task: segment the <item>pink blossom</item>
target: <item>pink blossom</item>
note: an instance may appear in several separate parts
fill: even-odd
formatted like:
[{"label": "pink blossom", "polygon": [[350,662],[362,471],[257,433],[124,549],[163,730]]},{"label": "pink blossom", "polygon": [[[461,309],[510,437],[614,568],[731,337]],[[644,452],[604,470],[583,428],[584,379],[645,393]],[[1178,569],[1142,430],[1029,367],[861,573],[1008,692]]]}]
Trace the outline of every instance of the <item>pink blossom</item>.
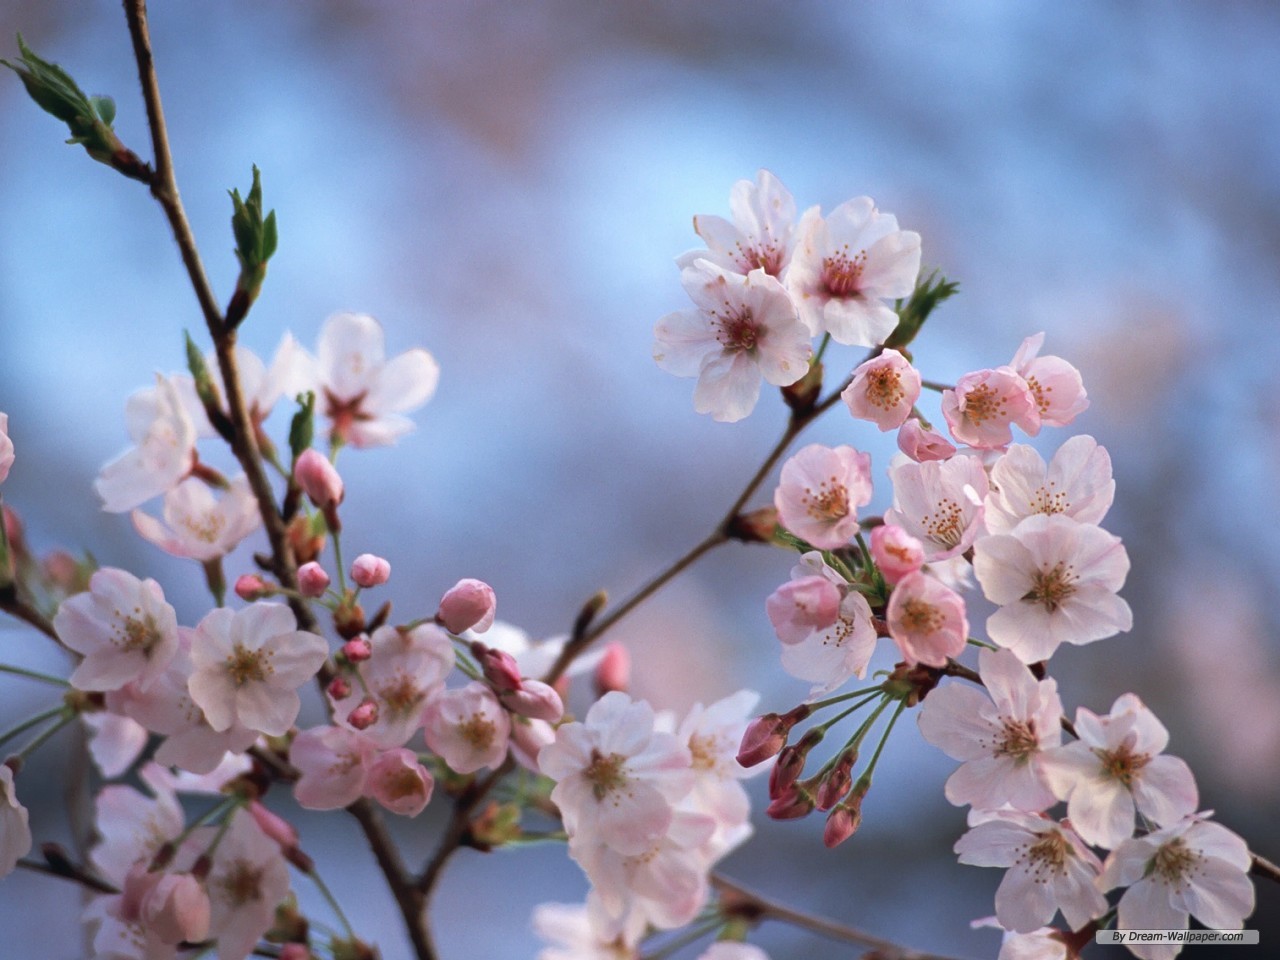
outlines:
[{"label": "pink blossom", "polygon": [[0,412],[0,483],[4,482],[9,473],[15,458],[14,446],[8,432],[8,415]]},{"label": "pink blossom", "polygon": [[6,764],[0,764],[0,878],[12,872],[18,861],[29,853],[32,847],[32,837],[27,809],[17,801],[12,769]]},{"label": "pink blossom", "polygon": [[637,960],[639,939],[645,932],[643,923],[628,925],[611,918],[601,905],[598,896],[591,895],[584,906],[543,902],[534,909],[532,924],[538,937],[551,945],[539,951],[537,960]]},{"label": "pink blossom", "polygon": [[142,537],[173,556],[205,562],[225,556],[261,524],[257,501],[250,489],[245,475],[233,479],[228,490],[218,500],[204,481],[190,476],[167,492],[164,497],[163,522],[140,510],[132,510],[131,517],[135,528]]},{"label": "pink blossom", "polygon": [[667,314],[655,327],[654,359],[662,369],[679,377],[699,377],[694,393],[694,409],[723,422],[734,422],[747,416],[757,403],[761,380],[777,386],[788,386],[807,374],[812,351],[809,332],[799,320],[790,297],[779,282],[759,268],[743,276],[726,271],[707,260],[697,260],[682,271],[682,283],[697,309]]},{"label": "pink blossom", "polygon": [[1046,335],[1042,332],[1025,339],[1009,364],[1026,382],[1034,398],[1042,423],[1054,426],[1066,426],[1089,405],[1080,372],[1073,366],[1058,356],[1038,356]]},{"label": "pink blossom", "polygon": [[282,850],[286,852],[298,847],[299,837],[297,830],[288,822],[265,806],[259,800],[252,800],[246,808],[261,831],[268,837],[279,845]]},{"label": "pink blossom", "polygon": [[[1255,908],[1255,890],[1249,876],[1252,859],[1245,841],[1219,824],[1207,821],[1207,813],[1186,818],[1142,837],[1124,840],[1109,856],[1099,882],[1103,891],[1128,885],[1119,903],[1117,929],[1187,929],[1189,916],[1193,916],[1207,928],[1237,930]],[[1133,953],[1145,960],[1171,960],[1179,951],[1179,945],[1126,944]]]},{"label": "pink blossom", "polygon": [[485,683],[473,682],[462,688],[440,692],[429,700],[423,717],[425,738],[429,747],[442,758],[457,773],[472,773],[484,767],[496,769],[506,757],[510,732],[510,718],[491,689]]},{"label": "pink blossom", "polygon": [[613,691],[625,692],[629,689],[631,672],[631,657],[626,647],[618,641],[612,641],[604,646],[604,654],[594,672],[595,685],[599,695]]},{"label": "pink blossom", "polygon": [[815,631],[824,630],[834,624],[838,616],[841,599],[841,589],[824,576],[813,575],[791,580],[776,589],[766,601],[766,612],[778,637],[784,644],[799,643]]},{"label": "pink blossom", "polygon": [[279,847],[263,834],[249,814],[239,810],[232,814],[231,822],[216,849],[207,885],[211,901],[210,935],[217,939],[218,960],[245,960],[262,937],[273,924],[276,908],[289,892],[288,871]]},{"label": "pink blossom", "polygon": [[986,598],[1001,606],[987,621],[988,636],[999,645],[1013,650],[1026,664],[1049,658],[1061,643],[1085,644],[1132,628],[1132,612],[1116,592],[1123,586],[1130,564],[1120,539],[1099,528],[1062,516],[1035,515],[1020,522],[1011,534],[985,536],[975,545],[974,570]]},{"label": "pink blossom", "polygon": [[1049,923],[1059,909],[1073,931],[1106,912],[1108,903],[1096,885],[1102,864],[1069,827],[1042,817],[1014,811],[998,811],[963,835],[954,847],[962,864],[1009,868],[997,891],[995,901],[997,918],[1005,929],[1027,934]]},{"label": "pink blossom", "polygon": [[963,443],[980,449],[1000,448],[1011,442],[1012,436],[1010,427],[1015,424],[1032,437],[1039,432],[1040,418],[1034,397],[1025,381],[1009,366],[969,373],[960,378],[954,390],[944,390],[942,400],[942,411],[953,437]]},{"label": "pink blossom", "polygon": [[1038,681],[1011,651],[980,651],[979,670],[984,686],[983,690],[951,682],[931,692],[923,702],[918,723],[925,739],[962,763],[946,782],[945,795],[951,803],[993,810],[1007,804],[1022,812],[1044,811],[1056,801],[1046,776],[1046,752],[1060,745],[1062,707],[1054,679]]},{"label": "pink blossom", "polygon": [[519,689],[501,691],[499,697],[503,706],[514,714],[532,719],[537,719],[554,723],[559,722],[564,713],[563,700],[555,688],[541,681],[524,679]]},{"label": "pink blossom", "polygon": [[233,588],[236,595],[241,599],[250,602],[270,596],[276,592],[276,588],[259,575],[255,574],[244,574],[237,578]]},{"label": "pink blossom", "polygon": [[[148,879],[154,878],[138,904],[138,916],[144,928],[163,944],[176,945],[185,942],[197,942],[205,939],[210,931],[211,907],[209,895],[199,881],[189,873],[164,873],[148,874]],[[126,883],[126,902],[130,888]]]},{"label": "pink blossom", "polygon": [[[314,381],[314,362],[307,352],[290,333],[286,332],[278,345],[269,367],[252,351],[239,344],[234,347],[242,395],[251,419],[259,424],[269,416],[275,404],[283,397],[292,398],[298,394],[311,389]],[[215,356],[206,357],[208,368],[212,371],[219,369]]]},{"label": "pink blossom", "polygon": [[308,597],[317,598],[323,595],[330,585],[330,577],[319,563],[313,561],[302,565],[298,570],[298,577],[299,591]]},{"label": "pink blossom", "polygon": [[920,541],[895,524],[884,524],[871,530],[870,549],[873,560],[889,585],[895,585],[908,575],[919,570],[924,564],[924,548]]},{"label": "pink blossom", "polygon": [[545,721],[533,719],[513,719],[511,726],[510,747],[513,758],[523,767],[536,774],[540,772],[538,761],[542,748],[555,741],[555,732],[551,724]]},{"label": "pink blossom", "polygon": [[990,533],[1009,533],[1024,518],[1038,514],[1062,514],[1083,523],[1099,524],[1113,502],[1115,486],[1109,454],[1091,436],[1080,435],[1069,438],[1056,452],[1048,466],[1036,450],[1028,445],[1014,444],[990,468],[991,487],[986,499],[985,521]]},{"label": "pink blossom", "polygon": [[124,570],[104,568],[94,573],[89,582],[89,591],[70,597],[61,604],[53,622],[58,636],[68,648],[84,656],[69,679],[77,689],[99,691],[113,690],[135,681],[144,689],[166,670],[178,647],[178,630],[175,610],[165,602],[160,585],[150,579],[141,581]]},{"label": "pink blossom", "polygon": [[372,656],[372,648],[367,636],[361,635],[345,642],[340,651],[349,663],[354,664],[364,662]]},{"label": "pink blossom", "polygon": [[655,732],[653,711],[646,702],[633,702],[626,694],[611,691],[589,709],[585,721],[562,724],[557,730],[556,741],[542,748],[538,761],[543,774],[558,782],[550,797],[560,810],[569,836],[587,844],[605,843],[624,856],[640,855],[665,833],[672,823],[675,803],[688,794],[693,781],[691,752],[670,733]]},{"label": "pink blossom", "polygon": [[926,426],[917,418],[909,418],[902,424],[897,436],[898,448],[911,459],[917,462],[948,459],[955,454],[957,448],[938,432]]},{"label": "pink blossom", "polygon": [[147,744],[149,737],[147,729],[131,718],[108,711],[82,713],[81,718],[90,731],[89,753],[105,779],[114,779],[125,773],[140,755]]},{"label": "pink blossom", "polygon": [[378,750],[372,740],[363,734],[337,726],[323,725],[299,732],[290,744],[289,758],[292,765],[299,770],[300,776],[294,788],[294,796],[300,806],[308,809],[325,810],[346,807],[364,795],[370,767]]},{"label": "pink blossom", "polygon": [[797,209],[791,193],[769,170],[758,170],[755,181],[739,180],[733,186],[730,196],[731,223],[718,216],[697,214],[693,219],[694,230],[707,245],[707,249],[690,251],[677,258],[677,265],[683,269],[698,260],[706,260],[729,272],[745,275],[758,268],[773,277],[780,278],[788,266],[794,244],[793,236]]},{"label": "pink blossom", "polygon": [[366,696],[359,703],[346,717],[346,722],[349,726],[358,731],[364,731],[378,722],[380,710],[377,701],[371,697]]},{"label": "pink blossom", "polygon": [[294,478],[302,489],[317,507],[324,510],[331,510],[342,503],[345,493],[343,481],[333,464],[320,452],[312,448],[307,448],[297,459],[294,465]]},{"label": "pink blossom", "polygon": [[907,661],[938,667],[944,666],[948,658],[959,655],[967,645],[968,627],[964,600],[956,593],[932,577],[918,571],[905,576],[892,591],[886,610],[886,619],[890,634]]},{"label": "pink blossom", "polygon": [[798,643],[783,645],[781,657],[782,666],[792,676],[815,683],[809,692],[811,697],[830,692],[852,677],[865,675],[877,638],[869,604],[861,594],[851,590],[842,599],[837,619],[830,627],[814,631]]},{"label": "pink blossom", "polygon": [[738,781],[761,772],[765,769],[747,770],[736,759],[751,714],[759,700],[759,693],[742,690],[709,705],[695,704],[676,731],[677,737],[688,746],[692,759],[693,787],[679,808],[710,816],[715,827],[702,849],[709,862],[720,858],[750,835],[749,802],[746,792]]},{"label": "pink blossom", "polygon": [[760,948],[744,942],[730,941],[718,941],[710,945],[696,960],[770,960],[769,956]]},{"label": "pink blossom", "polygon": [[774,498],[780,522],[788,531],[821,549],[837,549],[847,545],[860,529],[856,510],[870,501],[872,493],[870,473],[870,455],[846,446],[832,448],[812,443],[801,449],[784,464]]},{"label": "pink blossom", "polygon": [[987,474],[978,458],[963,456],[943,461],[916,462],[899,459],[889,470],[894,495],[892,508],[884,514],[885,523],[899,526],[923,545],[926,562],[934,562],[960,555],[973,545],[982,530],[983,500],[988,490]]},{"label": "pink blossom", "polygon": [[1046,766],[1049,782],[1057,798],[1068,802],[1068,816],[1079,835],[1093,845],[1111,849],[1134,834],[1135,811],[1157,826],[1165,826],[1192,814],[1198,805],[1198,791],[1190,768],[1181,759],[1161,754],[1169,740],[1168,731],[1136,695],[1129,693],[1117,698],[1108,716],[1100,716],[1084,708],[1078,708],[1075,727],[1080,739],[1050,753]]},{"label": "pink blossom", "polygon": [[464,578],[443,595],[436,618],[452,633],[459,634],[468,629],[481,633],[486,632],[493,623],[496,612],[496,597],[492,587],[480,580]]},{"label": "pink blossom", "polygon": [[186,410],[174,382],[157,374],[155,387],[137,391],[126,401],[126,425],[134,446],[102,468],[94,484],[106,511],[116,513],[126,512],[169,490],[190,471],[195,462],[196,427]]},{"label": "pink blossom", "polygon": [[182,809],[173,791],[155,777],[154,771],[145,769],[141,777],[153,793],[150,797],[130,786],[112,784],[102,788],[95,800],[94,822],[98,841],[90,853],[90,860],[102,877],[118,887],[122,887],[131,867],[140,861],[149,863],[164,844],[178,837],[184,829],[185,821]]},{"label": "pink blossom", "polygon": [[328,645],[321,637],[298,629],[293,612],[283,604],[259,602],[237,612],[221,607],[210,612],[197,626],[191,654],[195,669],[187,683],[191,696],[215,731],[225,731],[237,723],[270,736],[283,735],[295,721],[301,705],[297,689],[315,675],[328,656]]},{"label": "pink blossom", "polygon": [[429,772],[418,761],[415,752],[402,748],[397,748],[378,754],[369,768],[365,792],[385,808],[399,815],[411,817],[417,816],[426,806],[432,795],[434,781]]},{"label": "pink blossom", "polygon": [[863,363],[854,370],[851,381],[841,394],[841,398],[855,418],[874,422],[882,432],[901,427],[909,417],[920,395],[922,382],[920,374],[899,351],[890,348],[882,351],[880,355]]},{"label": "pink blossom", "polygon": [[375,555],[366,553],[358,556],[352,563],[351,572],[352,578],[360,588],[369,588],[385,584],[389,580],[391,569],[389,562],[385,559]]},{"label": "pink blossom", "polygon": [[384,331],[378,321],[367,315],[345,313],[331,316],[319,334],[314,371],[318,405],[331,422],[331,437],[334,442],[348,442],[359,448],[388,445],[413,429],[413,423],[402,414],[424,405],[434,393],[439,379],[439,366],[430,353],[419,347],[386,360]]},{"label": "pink blossom", "polygon": [[870,346],[882,344],[897,326],[898,316],[885,301],[911,295],[921,266],[920,234],[900,230],[895,216],[878,212],[871,198],[862,196],[841,204],[824,220],[816,207],[805,212],[797,228],[798,241],[786,279],[787,287],[799,307],[801,318],[812,334],[829,333],[837,343]]}]

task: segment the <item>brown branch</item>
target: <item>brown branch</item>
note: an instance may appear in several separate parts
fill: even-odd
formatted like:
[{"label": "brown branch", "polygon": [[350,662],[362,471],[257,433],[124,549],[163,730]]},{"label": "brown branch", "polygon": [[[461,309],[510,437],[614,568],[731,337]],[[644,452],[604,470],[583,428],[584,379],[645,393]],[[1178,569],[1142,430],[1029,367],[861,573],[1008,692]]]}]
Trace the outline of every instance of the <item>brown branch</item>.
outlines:
[{"label": "brown branch", "polygon": [[1250,873],[1273,882],[1280,883],[1280,866],[1257,854],[1251,852],[1251,860]]},{"label": "brown branch", "polygon": [[20,596],[16,588],[16,584],[0,589],[0,609],[14,617],[25,622],[50,638],[62,645],[51,621],[38,610]]},{"label": "brown branch", "polygon": [[42,849],[47,861],[28,859],[18,859],[16,866],[32,872],[36,872],[72,881],[98,893],[115,894],[120,892],[116,887],[91,872],[85,867],[72,861],[56,844],[44,844]]},{"label": "brown branch", "polygon": [[498,782],[515,767],[515,763],[509,756],[506,761],[482,780],[475,781],[455,800],[453,812],[448,826],[435,852],[415,882],[415,886],[426,897],[430,896],[446,863],[453,853],[466,843],[469,834],[471,815]]},{"label": "brown branch", "polygon": [[347,808],[360,824],[399,907],[416,956],[421,960],[436,960],[437,956],[426,919],[426,895],[417,888],[385,826],[379,813],[367,800],[362,798]]},{"label": "brown branch", "polygon": [[755,924],[768,920],[775,920],[793,925],[831,939],[875,950],[880,960],[952,960],[946,957],[914,950],[865,932],[861,930],[829,919],[808,914],[779,904],[743,887],[719,873],[714,873],[710,879],[712,886],[719,892],[723,912]]}]

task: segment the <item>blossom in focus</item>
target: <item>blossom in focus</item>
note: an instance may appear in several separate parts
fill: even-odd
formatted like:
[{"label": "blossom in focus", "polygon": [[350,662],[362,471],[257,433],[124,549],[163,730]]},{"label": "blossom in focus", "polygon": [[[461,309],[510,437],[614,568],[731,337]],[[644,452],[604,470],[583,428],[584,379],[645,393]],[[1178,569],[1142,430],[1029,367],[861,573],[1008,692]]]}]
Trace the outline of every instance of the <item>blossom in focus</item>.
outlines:
[{"label": "blossom in focus", "polygon": [[1168,731],[1136,695],[1129,693],[1117,698],[1108,716],[1100,716],[1082,707],[1077,710],[1075,726],[1079,739],[1050,753],[1046,766],[1049,782],[1057,797],[1068,802],[1067,815],[1080,836],[1091,844],[1111,849],[1134,834],[1135,811],[1156,826],[1167,826],[1195,812],[1199,794],[1191,770],[1182,759],[1161,754],[1169,740]]},{"label": "blossom in focus", "polygon": [[94,483],[95,489],[103,501],[103,510],[114,513],[126,512],[169,490],[190,472],[196,460],[195,448],[197,429],[173,381],[157,374],[155,387],[137,391],[127,399],[125,413],[127,430],[135,445],[103,467]]},{"label": "blossom in focus", "polygon": [[922,380],[921,375],[899,351],[890,348],[882,351],[879,356],[865,362],[854,370],[851,381],[841,394],[841,398],[855,418],[874,422],[881,431],[896,429],[904,425],[920,395]]},{"label": "blossom in focus", "polygon": [[902,578],[891,593],[885,615],[891,637],[898,646],[906,660],[937,667],[944,666],[948,658],[958,656],[967,645],[968,625],[963,597],[926,573],[917,571]]},{"label": "blossom in focus", "polygon": [[979,654],[979,671],[984,687],[980,689],[951,682],[931,692],[923,703],[918,723],[924,739],[962,763],[946,782],[945,795],[950,803],[991,810],[1007,804],[1023,812],[1041,811],[1053,805],[1056,798],[1049,787],[1045,766],[1046,752],[1060,745],[1062,705],[1053,678],[1037,681],[1024,664],[1009,650],[983,650]]},{"label": "blossom in focus", "polygon": [[674,312],[663,317],[655,327],[654,359],[662,369],[679,377],[699,377],[694,393],[695,411],[710,414],[718,421],[733,422],[746,417],[757,403],[762,379],[776,386],[788,386],[807,374],[811,355],[810,333],[800,321],[790,297],[778,281],[759,268],[743,276],[725,270],[706,260],[697,260],[682,271],[681,281],[697,309]]},{"label": "blossom in focus", "polygon": [[1036,815],[1014,811],[998,811],[963,835],[954,846],[962,864],[1008,868],[995,896],[996,915],[1004,929],[1027,934],[1048,924],[1059,909],[1073,931],[1107,911],[1108,903],[1095,884],[1103,865],[1069,827]]},{"label": "blossom in focus", "polygon": [[[1118,929],[1187,929],[1189,916],[1193,916],[1208,929],[1238,930],[1255,908],[1255,888],[1249,877],[1252,857],[1244,840],[1221,825],[1208,821],[1204,814],[1189,817],[1144,836],[1125,840],[1109,855],[1099,883],[1104,891],[1127,885],[1118,905]],[[1134,954],[1146,960],[1169,960],[1179,952],[1180,944],[1125,944]]]},{"label": "blossom in focus", "polygon": [[298,630],[294,613],[285,605],[258,601],[237,612],[221,607],[210,612],[197,626],[191,649],[194,670],[187,685],[192,699],[201,709],[213,730],[224,731],[237,723],[270,736],[284,735],[297,717],[301,705],[297,689],[314,676],[329,655],[327,641],[313,633]]},{"label": "blossom in focus", "polygon": [[365,791],[387,809],[399,815],[413,817],[418,815],[427,805],[433,792],[434,778],[418,760],[415,752],[402,748],[396,748],[379,754],[369,766]]},{"label": "blossom in focus", "polygon": [[898,526],[886,523],[876,527],[871,531],[870,550],[873,560],[888,584],[895,585],[908,575],[920,569],[924,562],[924,549],[920,541]]},{"label": "blossom in focus", "polygon": [[959,556],[973,545],[982,530],[983,500],[988,490],[988,477],[981,463],[976,457],[962,456],[943,461],[918,462],[897,458],[889,471],[894,496],[893,505],[884,515],[885,523],[899,526],[923,545],[927,563]]},{"label": "blossom in focus", "polygon": [[259,526],[261,521],[257,502],[245,477],[241,475],[230,481],[230,487],[218,499],[203,480],[188,477],[164,495],[163,522],[140,510],[132,511],[131,518],[136,529],[142,537],[172,555],[204,562],[224,556],[236,547],[245,537]]},{"label": "blossom in focus", "polygon": [[729,272],[745,275],[756,269],[780,279],[790,262],[797,209],[793,196],[771,171],[761,169],[754,181],[740,180],[733,185],[730,196],[732,223],[717,215],[696,215],[693,219],[694,229],[706,244],[706,249],[689,251],[677,258],[677,264],[682,270],[702,258]]},{"label": "blossom in focus", "polygon": [[1057,356],[1038,356],[1046,335],[1042,332],[1025,339],[1009,364],[1026,382],[1036,403],[1041,422],[1046,425],[1065,426],[1088,407],[1089,403],[1080,373],[1074,366]]},{"label": "blossom in focus", "polygon": [[837,619],[842,596],[840,588],[825,577],[813,575],[790,580],[775,590],[766,601],[766,612],[778,637],[784,644],[800,642],[816,630],[821,630],[831,626]]},{"label": "blossom in focus", "polygon": [[1090,436],[1078,435],[1070,438],[1056,451],[1048,465],[1034,448],[1024,444],[1014,444],[992,465],[990,473],[991,486],[986,499],[985,522],[989,533],[1009,533],[1022,519],[1038,514],[1062,514],[1083,523],[1099,524],[1113,502],[1115,487],[1109,453]]},{"label": "blossom in focus", "polygon": [[496,769],[506,757],[512,721],[489,686],[480,682],[473,682],[462,688],[438,692],[428,701],[423,717],[424,733],[428,746],[455,771],[462,774],[472,773],[484,767]]},{"label": "blossom in focus", "polygon": [[814,630],[798,643],[783,645],[781,659],[782,667],[792,676],[815,683],[810,691],[811,698],[832,691],[854,676],[864,677],[875,647],[877,636],[868,602],[859,592],[849,590],[843,598],[835,622],[826,628]]},{"label": "blossom in focus", "polygon": [[178,647],[178,630],[175,610],[165,601],[160,585],[153,580],[140,581],[127,571],[103,567],[91,576],[88,592],[75,595],[62,602],[53,621],[55,630],[66,647],[84,656],[70,677],[71,684],[81,690],[104,691],[115,690],[132,681],[144,689],[166,670]]},{"label": "blossom in focus", "polygon": [[860,530],[856,509],[871,500],[870,456],[846,445],[832,448],[817,444],[811,444],[797,451],[783,466],[774,499],[779,521],[789,532],[821,549],[837,549],[847,545]]},{"label": "blossom in focus", "polygon": [[1037,435],[1040,425],[1040,415],[1033,396],[1025,381],[1010,367],[1001,367],[966,374],[958,380],[955,388],[943,391],[942,411],[953,437],[961,442],[980,449],[1001,448],[1012,441],[1011,425],[1016,425],[1030,436]]},{"label": "blossom in focus", "polygon": [[1117,595],[1129,571],[1129,559],[1120,539],[1100,528],[1058,515],[1035,515],[1020,522],[1010,534],[985,536],[975,544],[974,570],[986,598],[1001,606],[987,621],[987,632],[993,642],[1014,651],[1026,664],[1048,659],[1061,643],[1086,644],[1132,628],[1132,613],[1126,602]]},{"label": "blossom in focus", "polygon": [[929,427],[924,426],[918,418],[909,418],[901,426],[897,435],[897,443],[900,450],[913,461],[919,462],[950,459],[956,452],[956,447],[941,434]]},{"label": "blossom in focus", "polygon": [[671,826],[675,803],[688,794],[693,782],[690,751],[673,734],[654,731],[654,711],[646,702],[634,702],[622,692],[609,692],[592,706],[583,722],[568,722],[557,729],[555,742],[542,748],[538,764],[545,775],[558,782],[550,797],[560,810],[570,839],[586,844],[605,843],[624,856],[643,854]]},{"label": "blossom in focus", "polygon": [[439,379],[439,366],[430,353],[420,348],[411,349],[391,359],[386,359],[384,331],[376,319],[362,314],[342,313],[329,318],[319,334],[314,370],[318,407],[331,422],[330,435],[333,442],[350,443],[359,448],[391,444],[414,428],[413,423],[402,414],[424,405],[434,393]]},{"label": "blossom in focus", "polygon": [[865,346],[882,344],[897,326],[898,316],[885,300],[907,297],[913,292],[920,267],[921,253],[919,233],[900,230],[895,216],[878,212],[871,198],[863,196],[839,205],[824,219],[816,207],[805,212],[797,228],[797,244],[785,282],[799,309],[800,317],[813,335],[829,333],[837,343]]},{"label": "blossom in focus", "polygon": [[32,837],[27,809],[17,801],[13,772],[8,765],[0,764],[0,877],[7,875],[14,869],[18,861],[29,853],[32,847]]},{"label": "blossom in focus", "polygon": [[318,810],[338,809],[350,805],[364,794],[370,767],[377,752],[375,743],[362,733],[333,725],[323,725],[298,732],[290,744],[289,761],[301,773],[294,789],[295,800],[304,808]]},{"label": "blossom in focus", "polygon": [[0,483],[4,482],[9,473],[15,458],[14,447],[8,433],[8,414],[0,412]]}]

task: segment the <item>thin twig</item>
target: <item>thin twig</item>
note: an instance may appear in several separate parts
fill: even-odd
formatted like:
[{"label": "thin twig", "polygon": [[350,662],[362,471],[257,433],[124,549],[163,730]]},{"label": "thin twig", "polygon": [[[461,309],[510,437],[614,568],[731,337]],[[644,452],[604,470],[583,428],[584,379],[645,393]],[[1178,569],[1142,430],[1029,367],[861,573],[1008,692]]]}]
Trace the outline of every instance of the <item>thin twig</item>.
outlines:
[{"label": "thin twig", "polygon": [[1251,853],[1251,861],[1250,872],[1256,876],[1264,878],[1280,884],[1280,866],[1256,853]]},{"label": "thin twig", "polygon": [[415,882],[415,887],[428,897],[438,881],[440,874],[451,855],[465,843],[470,827],[471,815],[500,779],[514,768],[515,762],[509,758],[483,780],[476,781],[455,800],[453,812],[449,824],[434,853]]},{"label": "thin twig", "polygon": [[719,893],[724,911],[755,924],[770,919],[790,924],[832,939],[875,950],[882,960],[952,960],[950,958],[914,950],[835,921],[805,913],[779,904],[743,887],[719,873],[714,873],[709,880]]},{"label": "thin twig", "polygon": [[16,618],[25,622],[39,631],[62,645],[51,621],[19,595],[15,585],[0,590],[0,609]]},{"label": "thin twig", "polygon": [[41,861],[30,859],[19,859],[15,865],[19,868],[72,881],[96,892],[108,894],[115,894],[120,892],[115,886],[89,872],[86,868],[68,861],[62,862],[56,867]]}]

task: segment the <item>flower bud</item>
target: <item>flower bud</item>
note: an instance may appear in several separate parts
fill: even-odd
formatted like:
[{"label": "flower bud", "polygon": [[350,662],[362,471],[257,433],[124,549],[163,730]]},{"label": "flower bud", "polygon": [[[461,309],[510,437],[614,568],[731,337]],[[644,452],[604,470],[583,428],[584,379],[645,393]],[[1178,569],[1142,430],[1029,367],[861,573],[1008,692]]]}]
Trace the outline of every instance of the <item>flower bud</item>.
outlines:
[{"label": "flower bud", "polygon": [[774,798],[766,810],[766,814],[770,817],[777,820],[800,819],[813,812],[814,806],[812,798],[802,790],[792,789]]},{"label": "flower bud", "polygon": [[282,945],[278,956],[280,960],[312,960],[312,955],[308,948],[305,944],[295,942]]},{"label": "flower bud", "polygon": [[597,695],[601,697],[612,691],[627,692],[629,688],[631,665],[630,655],[626,647],[615,640],[606,645],[603,655],[594,672],[594,679]]},{"label": "flower bud", "polygon": [[351,695],[352,689],[351,682],[342,676],[336,676],[331,680],[326,689],[328,696],[335,701],[340,701],[345,699]]},{"label": "flower bud", "polygon": [[924,564],[924,550],[920,541],[906,532],[902,527],[892,524],[885,524],[872,529],[870,541],[870,549],[872,557],[888,584],[895,585],[908,575],[919,570]]},{"label": "flower bud", "polygon": [[234,588],[236,595],[243,600],[250,602],[270,596],[276,592],[274,586],[268,583],[260,576],[256,574],[246,574],[237,578]]},{"label": "flower bud", "polygon": [[302,565],[298,570],[297,575],[300,592],[305,596],[315,598],[322,596],[329,586],[331,581],[329,576],[318,562],[312,561]]},{"label": "flower bud", "polygon": [[512,712],[529,718],[555,723],[562,719],[564,712],[563,701],[554,688],[540,681],[532,680],[524,680],[521,689],[502,693],[501,702]]},{"label": "flower bud", "polygon": [[143,899],[140,919],[143,926],[154,934],[163,944],[174,945],[181,943],[202,941],[208,936],[211,917],[210,899],[203,885],[190,874],[158,874],[159,880]]},{"label": "flower bud", "polygon": [[746,727],[736,761],[743,767],[754,766],[778,754],[786,744],[790,726],[785,724],[782,717],[774,712],[753,719]]},{"label": "flower bud", "polygon": [[362,588],[369,588],[384,584],[389,580],[391,569],[389,561],[375,555],[366,553],[358,556],[353,563],[350,572],[353,580]]},{"label": "flower bud", "polygon": [[736,515],[729,524],[728,533],[733,539],[748,543],[771,543],[777,531],[778,523],[776,507],[769,506]]},{"label": "flower bud", "polygon": [[786,644],[799,644],[814,632],[832,626],[838,618],[841,600],[840,589],[826,577],[815,575],[793,580],[778,587],[766,601],[766,612],[780,641]]},{"label": "flower bud", "polygon": [[504,651],[491,648],[477,641],[472,644],[471,651],[481,666],[485,677],[499,693],[521,689],[523,685],[519,666],[514,657]]},{"label": "flower bud", "polygon": [[436,618],[449,632],[457,634],[469,629],[484,633],[492,624],[496,611],[496,598],[492,587],[482,581],[474,579],[462,579],[442,597]]},{"label": "flower bud", "polygon": [[370,698],[366,698],[352,710],[347,719],[348,723],[356,730],[364,730],[376,723],[378,719],[379,710],[377,702]]},{"label": "flower bud", "polygon": [[776,799],[789,792],[804,770],[805,754],[794,744],[782,749],[775,764],[770,771],[768,791],[770,797]]},{"label": "flower bud", "polygon": [[363,608],[348,594],[334,612],[333,617],[335,630],[345,639],[351,639],[366,631],[366,622]]},{"label": "flower bud", "polygon": [[350,639],[342,646],[341,651],[349,663],[359,663],[368,660],[372,654],[372,649],[368,638],[362,635]]},{"label": "flower bud", "polygon": [[296,829],[290,824],[258,801],[254,800],[248,805],[248,809],[255,822],[264,834],[279,844],[282,849],[288,849],[297,846],[299,838]]},{"label": "flower bud", "polygon": [[321,528],[317,530],[317,523],[322,521],[322,518],[315,518],[299,515],[291,521],[286,531],[289,544],[298,563],[304,565],[315,560],[323,549],[325,542],[322,522]]},{"label": "flower bud", "polygon": [[817,808],[822,811],[830,810],[846,795],[852,785],[851,770],[858,757],[857,749],[848,749],[841,754],[832,768],[820,783],[815,794]]},{"label": "flower bud", "polygon": [[526,722],[511,722],[510,741],[513,755],[520,764],[535,773],[540,773],[538,757],[542,748],[555,740],[555,732],[548,722],[533,720]]},{"label": "flower bud", "polygon": [[294,465],[294,477],[298,484],[317,507],[327,512],[340,505],[344,497],[344,486],[341,477],[327,458],[313,448],[309,448],[300,455]]},{"label": "flower bud", "polygon": [[919,419],[912,417],[907,420],[899,430],[897,437],[899,449],[913,460],[920,462],[949,459],[956,451],[955,446],[939,433],[930,428],[923,426]]},{"label": "flower bud", "polygon": [[834,848],[855,833],[861,822],[861,797],[852,802],[840,804],[833,809],[828,816],[824,829],[823,838],[824,844],[829,848]]}]

